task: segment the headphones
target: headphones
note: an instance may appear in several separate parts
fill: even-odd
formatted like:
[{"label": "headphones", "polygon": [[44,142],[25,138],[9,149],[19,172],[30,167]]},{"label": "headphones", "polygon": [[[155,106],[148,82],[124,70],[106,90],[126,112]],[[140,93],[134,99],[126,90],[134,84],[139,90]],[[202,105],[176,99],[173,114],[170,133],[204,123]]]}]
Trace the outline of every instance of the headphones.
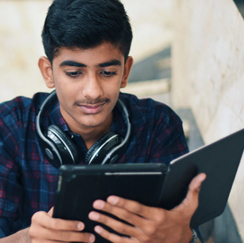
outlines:
[{"label": "headphones", "polygon": [[[41,128],[40,121],[43,112],[48,103],[53,100],[56,96],[56,91],[53,91],[47,96],[41,105],[36,118],[36,129],[41,148],[44,153],[47,157],[49,162],[55,167],[58,168],[62,165],[67,164],[78,164],[80,161],[80,153],[71,138],[63,131],[59,127],[55,125],[50,125],[44,133]],[[113,163],[117,162],[119,158],[121,158],[126,148],[127,143],[131,132],[131,126],[129,118],[129,114],[126,107],[119,98],[116,105],[123,117],[127,126],[127,130],[125,138],[121,137],[120,135],[113,132],[109,132],[103,136],[96,142],[92,146],[87,152],[85,156],[84,163],[89,165],[92,164],[99,164],[103,165],[109,163]]]}]

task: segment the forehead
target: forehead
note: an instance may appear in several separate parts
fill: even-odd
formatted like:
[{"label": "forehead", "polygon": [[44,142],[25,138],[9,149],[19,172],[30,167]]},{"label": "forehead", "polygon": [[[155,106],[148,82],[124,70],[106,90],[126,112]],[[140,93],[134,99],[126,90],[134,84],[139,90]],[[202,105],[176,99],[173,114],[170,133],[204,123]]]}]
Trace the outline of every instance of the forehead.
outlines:
[{"label": "forehead", "polygon": [[55,65],[59,65],[65,61],[70,60],[68,61],[73,61],[81,63],[86,65],[87,66],[93,66],[97,65],[113,60],[117,60],[121,62],[122,63],[124,63],[124,56],[119,48],[109,43],[105,43],[96,47],[87,49],[73,48],[68,48],[64,47],[60,48],[57,54],[53,60],[53,64]]}]

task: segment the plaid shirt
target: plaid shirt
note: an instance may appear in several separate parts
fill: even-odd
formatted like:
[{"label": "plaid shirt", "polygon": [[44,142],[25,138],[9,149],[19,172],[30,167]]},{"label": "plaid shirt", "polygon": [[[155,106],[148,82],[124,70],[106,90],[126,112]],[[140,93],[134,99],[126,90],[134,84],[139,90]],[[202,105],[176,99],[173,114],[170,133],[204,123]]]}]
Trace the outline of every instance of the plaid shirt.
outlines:
[{"label": "plaid shirt", "polygon": [[[33,214],[38,211],[47,211],[52,207],[57,184],[59,171],[48,162],[40,148],[37,136],[35,120],[40,106],[45,98],[49,94],[43,93],[36,93],[33,98],[17,97],[11,101],[5,102],[0,105],[0,237],[4,237],[13,233],[30,225],[30,221]],[[139,100],[135,96],[121,93],[120,98],[126,105],[130,115],[132,130],[127,150],[118,163],[125,163],[129,162],[136,163],[153,163],[158,162],[167,164],[173,159],[189,151],[188,150],[182,128],[182,123],[179,117],[167,106],[161,103],[148,99]],[[72,133],[61,115],[58,101],[47,107],[41,118],[42,129],[45,130],[49,125],[54,124],[58,126],[72,136],[79,149],[85,155],[87,150],[83,141],[79,135]],[[127,127],[119,112],[114,108],[114,117],[111,130],[125,137]],[[83,163],[81,155],[81,164]]]}]

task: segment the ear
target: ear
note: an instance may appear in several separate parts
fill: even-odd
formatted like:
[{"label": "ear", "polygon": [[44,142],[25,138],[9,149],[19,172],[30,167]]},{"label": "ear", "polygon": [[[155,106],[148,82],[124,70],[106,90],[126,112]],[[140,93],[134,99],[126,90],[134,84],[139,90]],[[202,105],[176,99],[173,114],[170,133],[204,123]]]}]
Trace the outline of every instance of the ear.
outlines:
[{"label": "ear", "polygon": [[122,88],[126,87],[126,86],[128,82],[129,75],[133,64],[133,58],[130,56],[128,56],[128,57],[125,64],[123,78],[121,84],[120,88],[121,87]]},{"label": "ear", "polygon": [[52,66],[48,58],[47,58],[43,56],[44,57],[40,57],[38,63],[39,68],[44,79],[47,87],[50,88],[54,88],[55,86],[54,80],[53,79]]}]

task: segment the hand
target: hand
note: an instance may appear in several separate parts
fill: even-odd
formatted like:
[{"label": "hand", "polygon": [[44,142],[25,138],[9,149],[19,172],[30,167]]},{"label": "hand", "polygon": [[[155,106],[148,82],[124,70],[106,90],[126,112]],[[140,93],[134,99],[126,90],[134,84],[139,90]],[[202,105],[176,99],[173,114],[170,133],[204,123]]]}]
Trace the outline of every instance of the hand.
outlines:
[{"label": "hand", "polygon": [[194,213],[198,206],[198,199],[201,185],[207,176],[202,173],[195,177],[191,182],[186,197],[180,205],[169,211],[164,209],[145,206],[137,202],[113,196],[108,197],[107,202],[100,200],[96,200],[93,205],[95,209],[110,213],[131,224],[129,225],[121,222],[110,217],[94,211],[90,212],[89,217],[90,219],[108,226],[117,232],[129,236],[128,238],[111,233],[100,226],[95,226],[95,231],[103,237],[112,242],[117,243],[123,242],[124,243],[143,243],[147,242],[160,243],[164,242],[165,243],[189,243],[192,238],[192,232],[190,228],[190,221]]},{"label": "hand", "polygon": [[31,243],[36,243],[41,242],[39,243],[64,242],[95,242],[95,236],[89,233],[85,233],[81,232],[84,228],[84,224],[82,222],[52,218],[53,208],[47,213],[45,212],[38,212],[33,215],[31,225],[29,229],[29,235]]}]

